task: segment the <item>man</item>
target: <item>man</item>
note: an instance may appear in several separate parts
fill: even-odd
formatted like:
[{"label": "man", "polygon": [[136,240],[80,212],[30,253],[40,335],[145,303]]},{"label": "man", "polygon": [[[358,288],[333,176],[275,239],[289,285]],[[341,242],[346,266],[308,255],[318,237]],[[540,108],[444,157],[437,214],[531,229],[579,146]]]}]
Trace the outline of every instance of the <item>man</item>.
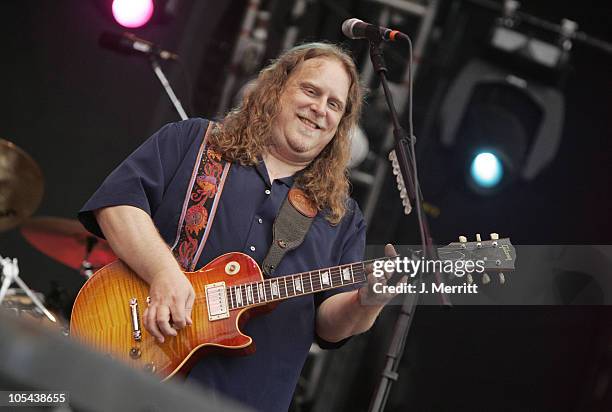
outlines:
[{"label": "man", "polygon": [[[161,342],[176,335],[177,331],[192,324],[190,315],[194,300],[194,292],[168,245],[177,246],[179,223],[184,217],[197,154],[206,133],[206,148],[213,148],[231,164],[206,242],[195,267],[199,268],[223,253],[242,250],[261,264],[272,240],[272,225],[281,205],[294,184],[303,190],[318,212],[302,244],[284,257],[273,276],[278,276],[358,261],[363,258],[365,242],[365,223],[357,205],[348,195],[349,184],[345,174],[349,155],[349,133],[358,120],[362,101],[362,94],[353,60],[344,52],[334,45],[313,43],[293,48],[261,72],[253,88],[245,95],[239,108],[229,113],[218,126],[201,119],[194,119],[165,126],[150,138],[113,172],[80,212],[79,218],[93,233],[105,236],[118,256],[150,285],[151,302],[143,316],[145,328]],[[364,286],[357,290],[339,289],[287,300],[268,314],[251,319],[244,329],[257,345],[256,353],[243,357],[210,356],[203,359],[190,372],[188,379],[201,382],[259,410],[272,411],[287,409],[300,372],[313,339],[326,348],[338,347],[349,337],[370,328],[388,297],[384,297],[375,305],[362,305],[360,299],[373,295],[371,288]],[[390,246],[386,253],[395,254]]]}]

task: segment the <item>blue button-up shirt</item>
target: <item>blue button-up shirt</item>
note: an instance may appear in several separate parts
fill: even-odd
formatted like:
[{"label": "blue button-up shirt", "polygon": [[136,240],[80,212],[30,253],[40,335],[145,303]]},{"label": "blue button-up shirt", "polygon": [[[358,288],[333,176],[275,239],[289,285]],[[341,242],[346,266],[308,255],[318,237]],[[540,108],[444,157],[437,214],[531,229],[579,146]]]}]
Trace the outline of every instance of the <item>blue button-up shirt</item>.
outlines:
[{"label": "blue button-up shirt", "polygon": [[[194,366],[187,379],[202,383],[262,411],[276,411],[287,410],[303,364],[314,338],[324,347],[340,346],[323,341],[316,336],[315,325],[316,308],[325,298],[348,289],[336,289],[283,301],[272,312],[250,319],[243,332],[252,337],[257,349],[254,354],[241,357],[231,357],[219,355],[205,357]],[[185,121],[166,125],[146,141],[113,171],[79,213],[79,218],[88,229],[98,236],[103,236],[93,216],[93,210],[114,205],[129,205],[137,207],[150,214],[163,239],[171,246],[175,243],[184,198],[191,189],[189,184],[196,159],[208,122],[202,119],[192,119]],[[208,240],[196,266],[196,270],[221,254],[240,251],[251,256],[261,265],[272,240],[272,224],[293,182],[293,177],[278,179],[271,183],[263,160],[255,168],[233,164],[228,175]],[[356,203],[350,198],[347,213],[338,225],[332,226],[320,213],[315,219],[303,243],[296,249],[287,253],[276,270],[275,277],[358,261],[363,258],[365,243],[365,226],[363,217]]]}]

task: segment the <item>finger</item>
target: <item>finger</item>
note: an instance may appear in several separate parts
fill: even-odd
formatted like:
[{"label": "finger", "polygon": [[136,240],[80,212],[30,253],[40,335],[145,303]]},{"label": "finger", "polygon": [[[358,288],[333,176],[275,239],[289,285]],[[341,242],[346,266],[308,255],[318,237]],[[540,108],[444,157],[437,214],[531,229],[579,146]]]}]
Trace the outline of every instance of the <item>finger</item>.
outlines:
[{"label": "finger", "polygon": [[186,307],[185,306],[187,324],[189,325],[193,324],[192,318],[191,317],[192,309],[194,304],[195,298],[195,294],[192,290],[187,300]]},{"label": "finger", "polygon": [[393,245],[391,244],[386,244],[385,247],[385,256],[392,257],[394,257],[398,255]]},{"label": "finger", "polygon": [[163,305],[157,307],[155,319],[157,326],[163,335],[170,336],[176,336],[177,333],[176,330],[171,327],[170,322],[170,307]]},{"label": "finger", "polygon": [[186,326],[185,309],[185,304],[181,302],[177,302],[170,307],[170,315],[172,322],[172,326],[175,330],[177,329],[181,329]]},{"label": "finger", "polygon": [[149,306],[145,312],[145,329],[152,335],[161,343],[165,342],[164,341],[164,337],[157,325],[156,320],[156,308],[158,307],[154,306]]}]

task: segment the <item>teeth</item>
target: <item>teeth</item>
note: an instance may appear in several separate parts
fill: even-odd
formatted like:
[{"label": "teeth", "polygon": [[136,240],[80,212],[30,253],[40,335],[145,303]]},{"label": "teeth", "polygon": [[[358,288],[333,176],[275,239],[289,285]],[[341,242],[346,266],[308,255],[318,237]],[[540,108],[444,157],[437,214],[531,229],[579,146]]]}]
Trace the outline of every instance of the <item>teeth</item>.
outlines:
[{"label": "teeth", "polygon": [[308,119],[301,117],[299,118],[305,123],[313,127],[318,129],[318,125],[317,124],[313,122]]}]

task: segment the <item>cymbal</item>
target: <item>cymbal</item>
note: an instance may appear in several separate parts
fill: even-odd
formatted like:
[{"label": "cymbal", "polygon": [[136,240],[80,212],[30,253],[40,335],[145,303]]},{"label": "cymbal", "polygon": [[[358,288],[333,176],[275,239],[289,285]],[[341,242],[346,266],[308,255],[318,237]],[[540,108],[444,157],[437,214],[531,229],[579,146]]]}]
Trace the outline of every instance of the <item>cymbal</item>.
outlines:
[{"label": "cymbal", "polygon": [[[49,257],[77,270],[81,269],[82,264],[85,259],[95,268],[101,267],[117,259],[108,242],[89,233],[78,220],[53,217],[35,217],[26,220],[21,227],[21,233],[30,244]],[[88,240],[92,241],[93,245],[90,253],[87,258]]]},{"label": "cymbal", "polygon": [[18,225],[25,219],[33,214],[41,202],[44,190],[44,178],[41,170],[35,161],[24,151],[11,142],[0,138],[0,231],[6,231]]}]

